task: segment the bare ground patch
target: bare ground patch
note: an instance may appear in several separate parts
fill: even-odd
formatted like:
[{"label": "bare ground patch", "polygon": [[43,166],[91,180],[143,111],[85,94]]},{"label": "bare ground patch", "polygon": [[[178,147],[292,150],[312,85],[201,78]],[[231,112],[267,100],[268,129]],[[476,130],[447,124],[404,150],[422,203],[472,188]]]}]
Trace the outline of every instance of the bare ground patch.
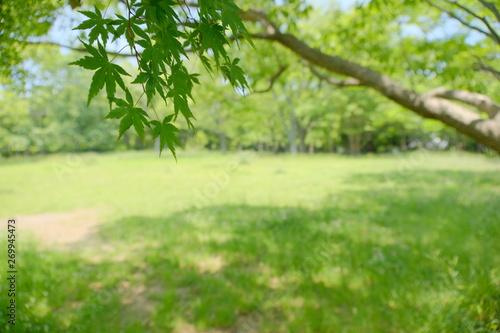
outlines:
[{"label": "bare ground patch", "polygon": [[99,224],[98,213],[94,210],[79,209],[71,212],[55,213],[45,213],[34,215],[18,216],[16,219],[16,225],[18,229],[18,236],[28,235],[33,236],[44,244],[49,245],[67,245],[83,241],[89,239],[96,230]]}]

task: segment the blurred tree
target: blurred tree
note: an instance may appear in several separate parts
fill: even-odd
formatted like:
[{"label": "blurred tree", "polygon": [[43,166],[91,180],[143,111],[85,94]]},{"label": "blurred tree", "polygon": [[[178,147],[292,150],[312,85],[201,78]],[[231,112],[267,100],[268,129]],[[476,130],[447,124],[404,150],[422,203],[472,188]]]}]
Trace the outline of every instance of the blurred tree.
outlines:
[{"label": "blurred tree", "polygon": [[32,139],[30,134],[34,127],[34,123],[29,113],[29,104],[26,98],[21,98],[13,92],[4,91],[0,93],[0,102],[2,106],[0,109],[0,122],[2,125],[0,128],[0,151],[3,156],[8,156],[17,153],[28,152],[32,146]]},{"label": "blurred tree", "polygon": [[[494,100],[499,94],[499,30],[500,16],[497,4],[485,0],[364,1],[352,9],[334,5],[328,8],[319,6],[311,21],[306,18],[312,9],[306,2],[298,0],[272,1],[237,1],[246,10],[242,10],[231,1],[125,1],[118,1],[112,9],[84,11],[87,20],[76,28],[88,31],[84,47],[90,55],[74,63],[90,70],[96,70],[89,92],[89,102],[104,86],[112,110],[107,117],[120,119],[120,136],[131,126],[144,138],[144,127],[150,127],[154,137],[160,137],[161,146],[167,145],[173,152],[177,140],[172,122],[180,113],[190,127],[192,115],[188,102],[194,85],[199,81],[183,64],[189,52],[195,53],[207,70],[218,71],[234,86],[245,90],[248,78],[239,66],[240,59],[228,56],[238,51],[228,50],[230,42],[244,37],[278,43],[291,51],[322,80],[338,87],[363,86],[374,90],[403,107],[423,117],[438,120],[500,153],[500,107]],[[21,14],[11,9],[13,2],[1,3],[3,32],[0,43],[4,49],[29,43],[29,35],[39,35],[46,31],[57,8],[55,3],[44,0],[42,7],[27,0],[22,0],[15,5],[27,10]],[[124,55],[123,48],[113,52],[104,50],[116,39],[125,44],[136,58],[139,71],[133,82],[143,86],[143,93],[147,98],[147,106],[151,106],[155,95],[174,106],[172,115],[160,116],[152,109],[153,118],[136,103],[143,96],[135,97],[122,77],[129,74],[114,61],[117,53]],[[28,18],[36,18],[44,25],[25,29],[19,23]],[[3,65],[4,72],[20,59],[10,55]],[[289,134],[293,146],[294,123],[292,119]],[[304,144],[308,124],[301,128]],[[245,20],[252,33],[248,33],[240,20]],[[357,124],[363,116],[348,119]],[[87,5],[72,1],[72,7]]]},{"label": "blurred tree", "polygon": [[2,129],[0,133],[0,149],[3,155],[9,155],[19,153],[39,153],[69,151],[101,151],[113,149],[117,147],[115,132],[116,124],[102,121],[108,110],[108,102],[103,98],[99,98],[88,108],[86,104],[86,96],[81,92],[86,90],[90,82],[90,76],[86,71],[65,65],[76,56],[61,56],[57,50],[45,48],[39,48],[30,56],[32,60],[30,66],[38,69],[27,74],[24,79],[29,88],[19,93],[4,91],[0,93],[0,102],[3,106],[0,110],[0,120],[2,124]]}]

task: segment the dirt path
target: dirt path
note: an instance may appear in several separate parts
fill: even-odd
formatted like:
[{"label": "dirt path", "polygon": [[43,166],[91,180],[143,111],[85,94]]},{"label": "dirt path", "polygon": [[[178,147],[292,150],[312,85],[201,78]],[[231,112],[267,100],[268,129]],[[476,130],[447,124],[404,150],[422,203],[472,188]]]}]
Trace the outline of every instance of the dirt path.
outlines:
[{"label": "dirt path", "polygon": [[62,213],[46,213],[34,215],[18,216],[16,218],[19,238],[21,238],[25,235],[32,235],[44,244],[51,245],[64,245],[83,241],[91,237],[96,230],[99,224],[97,211],[93,210],[88,210],[80,209],[75,211]]}]

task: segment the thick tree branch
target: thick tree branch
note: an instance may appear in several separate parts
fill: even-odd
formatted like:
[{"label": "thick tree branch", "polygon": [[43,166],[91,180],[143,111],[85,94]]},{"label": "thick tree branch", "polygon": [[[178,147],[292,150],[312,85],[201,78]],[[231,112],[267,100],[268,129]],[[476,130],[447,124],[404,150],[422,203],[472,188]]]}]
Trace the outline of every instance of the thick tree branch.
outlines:
[{"label": "thick tree branch", "polygon": [[273,74],[269,80],[269,87],[263,90],[255,90],[252,92],[257,93],[264,93],[268,92],[272,89],[275,82],[283,73],[288,67],[288,65],[282,65],[275,74]]},{"label": "thick tree branch", "polygon": [[485,112],[490,118],[494,118],[499,114],[500,110],[500,105],[487,96],[477,93],[472,92],[465,90],[448,90],[443,87],[439,87],[428,92],[423,95],[428,96],[433,96],[442,98],[450,100],[455,100],[472,106],[476,108],[481,111]]},{"label": "thick tree branch", "polygon": [[[276,29],[273,33],[267,34],[265,38],[278,42],[308,62],[332,72],[359,80],[360,84],[370,87],[402,106],[426,118],[437,119],[500,153],[500,119],[483,119],[481,115],[453,102],[433,96],[420,95],[410,90],[406,89],[399,83],[375,70],[334,55],[328,55],[317,49],[311,47],[293,35],[285,33],[281,33]],[[266,29],[276,27],[262,11],[250,11],[241,16],[253,20],[259,20]]]},{"label": "thick tree branch", "polygon": [[270,37],[271,37],[278,33],[278,29],[276,24],[270,20],[264,12],[260,10],[253,9],[248,11],[242,12],[241,11],[240,16],[243,20],[253,22],[258,22],[263,25],[264,28],[269,38]]}]

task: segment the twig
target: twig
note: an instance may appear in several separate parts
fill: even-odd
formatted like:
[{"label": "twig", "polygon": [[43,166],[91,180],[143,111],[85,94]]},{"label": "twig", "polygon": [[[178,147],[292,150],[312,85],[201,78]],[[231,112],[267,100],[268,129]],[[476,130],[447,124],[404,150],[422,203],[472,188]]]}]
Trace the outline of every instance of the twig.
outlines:
[{"label": "twig", "polygon": [[288,67],[288,65],[282,65],[279,69],[275,74],[273,74],[269,80],[269,85],[266,89],[262,90],[254,90],[254,93],[264,93],[268,92],[272,89],[275,82],[283,73]]}]

